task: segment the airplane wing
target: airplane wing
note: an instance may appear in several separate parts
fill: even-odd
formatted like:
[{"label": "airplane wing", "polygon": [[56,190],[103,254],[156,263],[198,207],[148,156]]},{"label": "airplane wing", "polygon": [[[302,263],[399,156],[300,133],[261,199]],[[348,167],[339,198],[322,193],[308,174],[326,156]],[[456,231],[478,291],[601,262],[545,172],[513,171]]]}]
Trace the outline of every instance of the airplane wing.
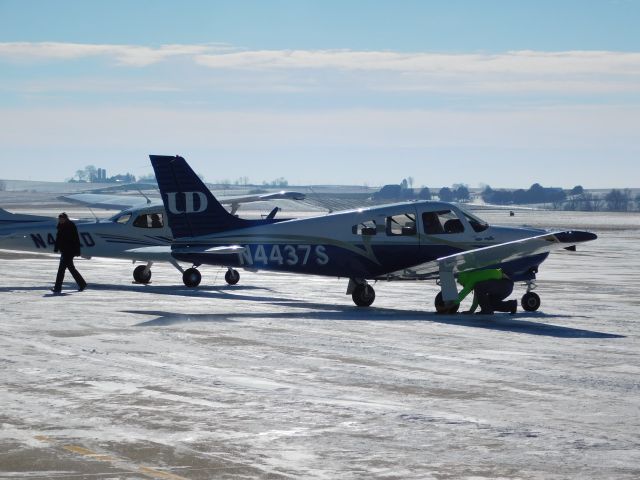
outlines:
[{"label": "airplane wing", "polygon": [[[150,199],[144,196],[113,194],[91,193],[81,193],[77,194],[64,195],[57,198],[61,200],[93,208],[123,210],[132,208],[143,207],[160,204],[160,199]],[[291,191],[282,191],[272,193],[251,195],[219,199],[223,205],[231,205],[235,212],[240,204],[261,201],[279,199],[302,200],[306,197],[303,193]]]},{"label": "airplane wing", "polygon": [[218,198],[219,201],[224,204],[247,203],[259,201],[264,201],[276,199],[305,200],[305,194],[293,191],[281,191],[271,193],[259,194],[227,198]]},{"label": "airplane wing", "polygon": [[145,207],[155,203],[160,204],[159,200],[153,202],[145,197],[132,195],[103,194],[97,193],[82,193],[78,194],[65,195],[58,197],[61,200],[93,208],[109,209],[118,210],[123,210],[138,207]]},{"label": "airplane wing", "polygon": [[305,196],[303,193],[291,191],[281,191],[279,192],[243,196],[228,198],[218,198],[219,202],[225,205],[231,205],[231,214],[235,214],[241,204],[261,201],[265,201],[277,199],[304,200]]},{"label": "airplane wing", "polygon": [[598,237],[593,233],[581,231],[564,231],[549,233],[471,250],[464,251],[405,269],[387,274],[384,278],[390,280],[398,279],[406,280],[431,278],[444,271],[452,273],[469,270],[479,269],[494,265],[559,249],[570,249],[578,243],[594,240]]}]

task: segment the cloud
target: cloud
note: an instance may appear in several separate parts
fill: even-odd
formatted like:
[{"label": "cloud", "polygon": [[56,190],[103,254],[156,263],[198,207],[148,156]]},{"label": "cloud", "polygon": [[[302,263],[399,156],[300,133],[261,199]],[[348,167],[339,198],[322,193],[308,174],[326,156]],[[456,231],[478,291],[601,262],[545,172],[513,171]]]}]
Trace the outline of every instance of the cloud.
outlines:
[{"label": "cloud", "polygon": [[379,51],[323,50],[312,51],[304,50],[263,50],[226,53],[196,55],[195,62],[213,68],[290,69],[321,69],[362,70],[419,73],[439,75],[456,74],[554,74],[616,73],[636,75],[640,74],[640,53],[597,51],[540,52],[532,51],[517,51],[500,54],[451,54],[429,53],[407,53]]},{"label": "cloud", "polygon": [[640,52],[578,51],[554,52],[518,51],[495,54],[478,53],[468,54],[413,53],[337,50],[326,51],[284,50],[260,51],[228,52],[197,55],[194,60],[199,64],[219,71],[230,70],[259,71],[263,72],[288,71],[292,76],[301,71],[323,70],[355,75],[366,89],[376,91],[494,93],[535,92],[564,92],[574,94],[589,93],[640,92]]},{"label": "cloud", "polygon": [[190,57],[196,64],[217,69],[253,69],[262,70],[285,69],[312,69],[361,70],[418,73],[438,75],[459,74],[588,74],[601,73],[625,75],[640,75],[640,52],[584,51],[545,52],[537,51],[512,51],[498,54],[480,53],[469,53],[450,54],[423,52],[408,53],[389,51],[315,50],[239,50],[224,44],[171,44],[154,47],[135,45],[66,43],[59,42],[0,42],[0,58],[19,60],[66,60],[98,56],[112,57],[120,64],[134,66],[145,66],[179,57]]},{"label": "cloud", "polygon": [[640,52],[586,51],[545,52],[537,51],[515,51],[500,53],[464,53],[452,54],[425,52],[367,51],[345,50],[242,50],[221,44],[174,44],[155,47],[135,45],[92,44],[49,42],[33,43],[0,43],[0,60],[19,62],[60,62],[95,57],[104,58],[118,66],[139,68],[179,61],[181,76],[163,79],[168,89],[206,92],[205,84],[212,78],[223,91],[284,92],[324,91],[423,92],[441,92],[467,95],[484,94],[562,93],[567,95],[594,94],[620,94],[640,92]]},{"label": "cloud", "polygon": [[0,58],[17,61],[60,60],[70,60],[101,56],[112,58],[117,64],[135,67],[142,67],[165,61],[171,58],[180,57],[191,57],[225,48],[223,46],[207,45],[163,45],[157,48],[133,45],[93,44],[66,43],[54,42],[40,42],[36,43],[24,42],[0,43]]}]

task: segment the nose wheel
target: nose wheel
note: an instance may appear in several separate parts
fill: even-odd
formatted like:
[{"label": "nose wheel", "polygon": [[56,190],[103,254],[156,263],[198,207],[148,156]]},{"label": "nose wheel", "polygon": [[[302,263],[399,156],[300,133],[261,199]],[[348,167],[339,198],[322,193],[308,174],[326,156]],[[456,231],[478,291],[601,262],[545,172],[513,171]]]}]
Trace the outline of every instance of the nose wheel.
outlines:
[{"label": "nose wheel", "polygon": [[352,293],[352,298],[355,304],[360,307],[368,307],[374,302],[375,298],[375,292],[373,288],[368,283],[364,283],[355,286]]},{"label": "nose wheel", "polygon": [[230,268],[229,268],[225,274],[225,281],[230,285],[234,285],[238,283],[240,279],[240,275],[238,271],[234,269]]},{"label": "nose wheel", "polygon": [[536,311],[540,307],[541,301],[540,296],[533,292],[527,292],[522,296],[521,303],[522,308],[526,311]]},{"label": "nose wheel", "polygon": [[133,276],[135,283],[146,284],[150,283],[151,279],[151,272],[150,265],[140,265],[135,268],[133,272]]},{"label": "nose wheel", "polygon": [[200,284],[201,280],[201,273],[197,269],[192,267],[184,271],[183,276],[183,282],[185,286],[192,288],[196,287]]}]

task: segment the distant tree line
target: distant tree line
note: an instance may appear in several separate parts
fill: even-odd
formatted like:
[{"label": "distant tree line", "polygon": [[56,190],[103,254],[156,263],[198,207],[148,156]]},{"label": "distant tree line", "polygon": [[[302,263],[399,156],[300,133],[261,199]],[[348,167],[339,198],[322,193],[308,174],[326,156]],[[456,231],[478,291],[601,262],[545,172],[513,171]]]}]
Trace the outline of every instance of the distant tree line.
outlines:
[{"label": "distant tree line", "polygon": [[527,190],[494,190],[487,186],[481,194],[481,198],[487,203],[506,205],[539,204],[549,205],[553,208],[571,211],[625,211],[640,210],[640,194],[633,197],[631,189],[614,189],[603,195],[599,195],[585,191],[583,187],[579,185],[570,190],[566,191],[560,188],[547,188],[535,183]]},{"label": "distant tree line", "polygon": [[543,187],[539,184],[535,183],[527,190],[522,189],[514,190],[493,190],[490,186],[486,186],[481,195],[482,200],[487,203],[500,204],[513,204],[517,205],[528,204],[559,204],[565,201],[567,196],[563,189],[559,188],[549,188]]},{"label": "distant tree line", "polygon": [[[590,192],[586,192],[582,186],[578,185],[569,190],[556,187],[544,187],[537,182],[527,189],[492,189],[489,185],[484,188],[480,196],[485,203],[503,205],[543,205],[554,209],[592,211],[627,211],[640,210],[640,193],[634,197],[632,191],[628,189],[613,189],[605,194],[599,195]],[[451,187],[443,187],[434,194],[425,185],[419,189],[412,189],[413,178],[408,177],[397,184],[384,185],[379,191],[373,194],[373,199],[381,201],[406,200],[418,199],[423,200],[430,200],[435,197],[442,201],[451,202],[467,202],[471,200],[471,196],[468,186],[463,184],[455,184]]]},{"label": "distant tree line", "polygon": [[[384,186],[377,192],[373,194],[373,200],[411,200],[415,199],[426,200],[430,200],[434,197],[429,187],[423,186],[419,189],[412,188],[413,182],[413,177],[408,177],[397,184],[389,184]],[[438,191],[437,196],[441,201],[450,201],[465,202],[470,200],[470,192],[467,185],[462,184],[454,184],[451,188],[447,187],[442,188]]]}]

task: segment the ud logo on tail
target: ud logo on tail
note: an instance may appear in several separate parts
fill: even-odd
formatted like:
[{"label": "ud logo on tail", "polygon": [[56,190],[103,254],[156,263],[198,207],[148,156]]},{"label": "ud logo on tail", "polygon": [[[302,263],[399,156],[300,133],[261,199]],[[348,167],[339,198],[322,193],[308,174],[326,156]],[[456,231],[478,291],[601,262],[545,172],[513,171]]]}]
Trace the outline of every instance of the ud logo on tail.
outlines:
[{"label": "ud logo on tail", "polygon": [[[177,215],[187,213],[189,214],[194,213],[199,213],[203,212],[207,209],[208,203],[205,193],[196,191],[194,192],[166,192],[167,202],[167,206],[170,212]],[[184,197],[184,201],[179,203],[184,204],[184,210],[180,210],[178,206],[178,194],[182,194]],[[196,203],[199,205],[195,208]],[[195,201],[197,197],[198,202]]]}]

